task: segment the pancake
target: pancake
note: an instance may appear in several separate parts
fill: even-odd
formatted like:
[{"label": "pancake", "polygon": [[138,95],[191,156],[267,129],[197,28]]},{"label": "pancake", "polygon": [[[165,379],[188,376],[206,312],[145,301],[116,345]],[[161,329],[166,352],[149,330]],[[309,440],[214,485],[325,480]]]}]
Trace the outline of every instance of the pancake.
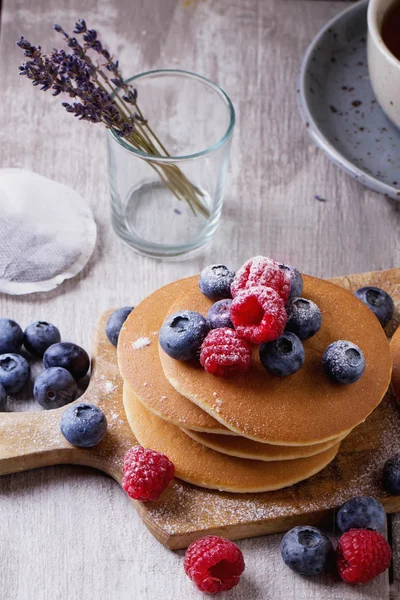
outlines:
[{"label": "pancake", "polygon": [[[331,283],[305,275],[303,296],[314,301],[320,308],[322,315],[322,327],[314,337],[304,341],[305,363],[297,373],[287,377],[277,377],[270,374],[262,367],[256,351],[249,372],[221,379],[205,372],[198,362],[185,362],[172,359],[159,347],[159,351],[165,375],[174,388],[232,431],[253,440],[284,446],[295,445],[312,445],[343,436],[365,419],[380,402],[389,385],[391,373],[391,357],[389,343],[379,322],[371,311],[351,293]],[[367,365],[360,380],[350,385],[335,384],[323,372],[321,359],[324,351],[329,344],[338,339],[348,340],[358,345],[364,354]],[[193,310],[205,315],[212,303],[198,289],[197,281],[182,282],[182,295],[171,305],[168,315],[182,310]]]},{"label": "pancake", "polygon": [[314,456],[330,448],[343,440],[343,438],[336,438],[327,442],[320,444],[305,446],[278,446],[254,441],[243,437],[203,433],[182,429],[182,431],[195,441],[207,447],[224,454],[236,457],[253,460],[259,460],[267,462],[274,461],[283,461]]},{"label": "pancake", "polygon": [[393,336],[390,345],[392,354],[393,362],[393,368],[391,384],[393,392],[399,402],[400,402],[400,327],[398,327]]},{"label": "pancake", "polygon": [[293,460],[268,462],[249,460],[228,456],[210,449],[194,441],[177,427],[158,417],[148,410],[144,406],[124,384],[123,393],[123,401],[127,419],[136,438],[141,445],[166,454],[174,464],[176,477],[195,485],[222,491],[242,493],[259,492],[281,489],[308,478],[320,471],[333,460],[338,451],[340,444],[312,457]]},{"label": "pancake", "polygon": [[[158,332],[163,322],[170,305],[183,290],[197,285],[198,277],[193,277],[172,283],[156,291],[141,302],[131,313],[121,329],[118,342],[118,360],[120,373],[133,392],[148,409],[160,417],[178,426],[203,432],[233,435],[228,429],[210,415],[181,395],[173,388],[165,377],[160,361],[158,350]],[[135,341],[137,347],[135,351]]]}]

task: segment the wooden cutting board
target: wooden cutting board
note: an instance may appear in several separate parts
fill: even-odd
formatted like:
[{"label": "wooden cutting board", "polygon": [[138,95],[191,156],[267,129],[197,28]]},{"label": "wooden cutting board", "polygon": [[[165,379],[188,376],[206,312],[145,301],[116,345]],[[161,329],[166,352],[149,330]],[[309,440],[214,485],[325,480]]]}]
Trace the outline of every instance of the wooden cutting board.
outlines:
[{"label": "wooden cutting board", "polygon": [[[400,511],[400,497],[390,497],[383,492],[381,482],[383,464],[391,455],[400,450],[400,411],[392,393],[389,390],[384,400],[368,419],[346,438],[336,459],[319,474],[301,483],[279,491],[257,494],[229,494],[198,488],[176,479],[158,501],[150,503],[132,501],[149,530],[162,543],[172,549],[186,548],[195,538],[212,533],[235,539],[285,531],[298,524],[315,524],[332,517],[332,510],[350,497],[362,494],[372,495],[380,499],[388,513]],[[88,389],[80,399],[98,405],[106,415],[109,429],[102,442],[93,449],[81,449],[71,446],[60,433],[59,422],[64,408],[36,413],[0,413],[0,475],[51,465],[66,463],[91,466],[105,472],[121,484],[124,453],[137,442],[125,418],[122,402],[122,383],[116,360],[116,350],[105,337],[105,324],[111,310],[101,316],[95,331],[91,380]],[[400,322],[400,268],[384,271],[342,277],[330,280],[352,291],[364,285],[377,285],[391,294],[396,304],[396,314],[387,332],[390,337]]]}]

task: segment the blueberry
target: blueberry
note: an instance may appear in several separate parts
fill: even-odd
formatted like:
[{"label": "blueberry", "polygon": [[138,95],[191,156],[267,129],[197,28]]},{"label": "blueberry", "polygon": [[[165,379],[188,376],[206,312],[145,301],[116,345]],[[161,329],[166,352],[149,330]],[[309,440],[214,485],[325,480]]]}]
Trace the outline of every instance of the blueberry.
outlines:
[{"label": "blueberry", "polygon": [[290,289],[290,298],[297,297],[301,296],[303,289],[303,280],[301,275],[299,271],[295,267],[281,263],[279,265],[280,269],[284,271],[289,275],[291,288]]},{"label": "blueberry", "polygon": [[27,361],[20,355],[12,353],[8,353],[0,355],[0,383],[8,394],[13,394],[19,392],[26,385],[30,378],[30,367]]},{"label": "blueberry", "polygon": [[299,370],[303,364],[305,359],[304,347],[299,338],[294,333],[286,332],[273,342],[261,344],[259,351],[260,360],[263,366],[271,373],[278,376],[287,376],[292,374]]},{"label": "blueberry", "polygon": [[223,265],[210,265],[203,269],[200,275],[199,282],[199,286],[200,290],[204,295],[213,300],[218,300],[226,298],[231,298],[231,294],[230,287],[236,274]]},{"label": "blueberry", "polygon": [[200,314],[196,312],[187,310],[175,313],[167,318],[164,322],[159,333],[159,342],[163,350],[170,356],[175,359],[184,361],[196,358],[200,349],[201,345],[209,330],[209,327],[205,318]]},{"label": "blueberry", "polygon": [[18,353],[21,348],[23,340],[23,333],[21,327],[14,321],[10,319],[6,318],[0,318],[0,354],[9,353]]},{"label": "blueberry", "polygon": [[301,297],[296,297],[289,300],[286,306],[288,321],[287,319],[286,330],[295,334],[302,340],[309,338],[316,334],[320,329],[322,322],[322,318],[320,310],[316,304],[312,301]]},{"label": "blueberry", "polygon": [[395,454],[394,456],[387,460],[384,466],[383,475],[383,481],[384,489],[393,495],[400,495],[400,454]]},{"label": "blueberry", "polygon": [[53,324],[43,321],[37,321],[26,327],[24,334],[24,346],[31,354],[38,357],[42,357],[47,349],[49,347],[53,344],[60,342],[61,338],[59,330]]},{"label": "blueberry", "polygon": [[106,432],[107,426],[107,421],[103,412],[95,405],[84,402],[71,405],[63,412],[60,424],[60,429],[66,440],[75,446],[86,448],[92,447],[98,444],[103,438]]},{"label": "blueberry", "polygon": [[6,410],[7,400],[7,395],[3,385],[0,384],[0,412],[4,412]]},{"label": "blueberry", "polygon": [[43,358],[44,365],[46,369],[50,367],[61,367],[67,369],[76,380],[78,380],[85,376],[89,368],[90,362],[89,356],[84,349],[75,344],[67,342],[61,342],[51,345],[46,351]]},{"label": "blueberry", "polygon": [[350,384],[359,380],[365,369],[365,358],[360,348],[351,342],[343,340],[338,340],[329,345],[323,354],[322,361],[324,371],[334,382],[341,384]]},{"label": "blueberry", "polygon": [[311,526],[297,526],[286,533],[283,538],[280,545],[280,550],[282,558],[286,565],[295,572],[304,575],[316,575],[322,573],[327,570],[333,551],[331,540],[316,528]]},{"label": "blueberry", "polygon": [[207,320],[208,324],[211,329],[222,328],[226,327],[230,328],[234,328],[230,318],[230,307],[232,303],[232,299],[224,299],[219,301],[218,301],[211,306],[207,314]]},{"label": "blueberry", "polygon": [[373,312],[384,328],[388,324],[392,317],[394,312],[394,304],[390,295],[386,292],[378,287],[368,286],[356,290],[355,295],[358,298]]},{"label": "blueberry", "polygon": [[386,516],[385,511],[381,503],[372,497],[364,496],[359,496],[351,499],[344,503],[339,510],[336,517],[338,527],[342,533],[347,531],[352,528],[371,529],[380,532],[384,531],[386,523]]},{"label": "blueberry", "polygon": [[123,325],[127,318],[134,308],[133,306],[127,306],[116,310],[110,316],[107,321],[106,326],[106,333],[107,337],[111,344],[117,346],[120,331]]},{"label": "blueberry", "polygon": [[41,406],[46,409],[58,408],[70,403],[75,399],[77,391],[77,386],[75,381],[70,372],[63,368],[59,367],[50,367],[39,374],[35,381],[33,391],[34,397]]}]

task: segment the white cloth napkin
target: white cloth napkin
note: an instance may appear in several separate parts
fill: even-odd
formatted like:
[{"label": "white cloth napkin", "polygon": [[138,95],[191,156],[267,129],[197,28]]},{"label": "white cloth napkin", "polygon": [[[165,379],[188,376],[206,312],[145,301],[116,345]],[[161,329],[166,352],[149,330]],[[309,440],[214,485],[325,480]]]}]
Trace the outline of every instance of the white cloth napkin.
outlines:
[{"label": "white cloth napkin", "polygon": [[84,267],[93,252],[96,241],[96,225],[91,211],[83,197],[71,188],[24,169],[0,168],[0,292],[17,295],[50,290],[54,288],[65,280],[74,276]]}]

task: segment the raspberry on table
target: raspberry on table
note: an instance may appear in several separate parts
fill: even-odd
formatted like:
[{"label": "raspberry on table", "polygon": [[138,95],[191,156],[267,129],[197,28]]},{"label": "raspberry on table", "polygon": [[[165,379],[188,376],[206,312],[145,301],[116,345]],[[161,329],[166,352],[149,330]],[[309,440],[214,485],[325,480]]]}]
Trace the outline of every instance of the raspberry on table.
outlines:
[{"label": "raspberry on table", "polygon": [[284,301],[274,289],[268,287],[258,286],[250,289],[246,289],[234,297],[231,307],[231,320],[239,336],[255,344],[259,344],[277,339],[284,331],[287,319]]},{"label": "raspberry on table", "polygon": [[251,362],[252,349],[250,343],[239,337],[238,333],[234,330],[228,327],[211,330],[203,341],[200,354],[200,362],[206,371],[216,376],[225,376],[235,372],[244,372],[249,369]]},{"label": "raspberry on table", "polygon": [[291,281],[289,273],[285,270],[280,268],[280,264],[268,257],[258,256],[247,261],[237,272],[231,285],[231,292],[233,298],[243,291],[257,286],[261,286],[271,288],[277,292],[282,299],[286,302],[289,297],[291,289]]},{"label": "raspberry on table", "polygon": [[341,536],[337,549],[337,564],[338,572],[343,581],[352,584],[356,584],[368,582],[383,572],[389,567],[392,554],[391,547],[383,536],[375,531],[363,529],[351,529]]},{"label": "raspberry on table", "polygon": [[229,540],[217,536],[209,535],[193,542],[188,548],[186,552],[184,564],[185,572],[194,583],[200,591],[210,594],[215,594],[224,591],[228,591],[237,585],[245,567],[243,556],[241,551],[238,546]]},{"label": "raspberry on table", "polygon": [[130,498],[143,501],[156,500],[168,486],[173,478],[175,469],[174,464],[170,461],[166,455],[150,449],[146,449],[141,446],[137,446],[130,449],[126,454],[124,460],[124,474],[122,486]]}]

